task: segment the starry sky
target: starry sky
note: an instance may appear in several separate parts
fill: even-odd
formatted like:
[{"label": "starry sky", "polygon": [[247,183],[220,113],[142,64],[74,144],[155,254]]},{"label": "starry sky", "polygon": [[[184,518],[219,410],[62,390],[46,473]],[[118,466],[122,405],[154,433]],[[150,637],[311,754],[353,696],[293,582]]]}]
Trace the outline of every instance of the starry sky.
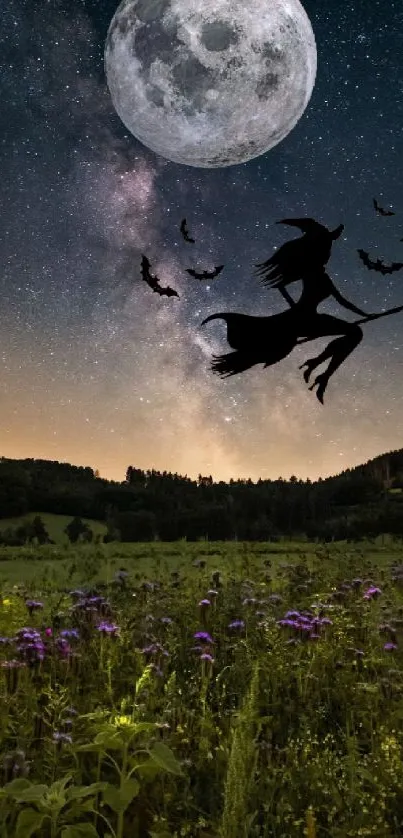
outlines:
[{"label": "starry sky", "polygon": [[[199,328],[204,316],[224,310],[265,316],[283,310],[285,304],[278,291],[265,289],[253,273],[253,266],[297,233],[274,223],[289,216],[311,216],[332,228],[344,222],[344,235],[335,243],[328,271],[341,293],[369,312],[403,303],[403,271],[386,277],[366,269],[358,259],[357,247],[388,261],[403,260],[403,130],[403,7],[400,0],[304,0],[318,48],[318,74],[309,106],[293,131],[271,151],[245,164],[207,170],[176,164],[154,154],[128,133],[113,108],[104,75],[102,50],[117,0],[3,0],[0,39],[1,108],[0,113],[1,223],[0,250],[0,455],[13,458],[35,457],[92,466],[108,479],[123,480],[128,464],[189,475],[212,474],[214,479],[298,477],[315,479],[339,472],[403,444],[403,313],[364,326],[364,340],[330,381],[323,407],[308,389],[297,366],[314,353],[301,346],[274,368],[257,367],[224,381],[210,371],[211,354],[229,351],[223,322]],[[145,252],[162,283],[178,289],[180,300],[155,295],[140,279],[140,255]],[[223,274],[209,285],[190,278],[183,269],[225,264]],[[185,244],[178,229],[185,215],[196,245]],[[397,214],[387,219],[375,215],[372,197]],[[322,309],[352,321],[356,316],[329,302]]]}]

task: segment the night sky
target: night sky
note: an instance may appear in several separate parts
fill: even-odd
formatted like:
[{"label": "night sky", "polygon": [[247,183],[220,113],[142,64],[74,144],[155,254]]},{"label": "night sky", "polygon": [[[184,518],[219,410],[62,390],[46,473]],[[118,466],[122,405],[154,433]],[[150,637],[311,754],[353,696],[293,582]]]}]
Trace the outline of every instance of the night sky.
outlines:
[{"label": "night sky", "polygon": [[[318,48],[318,74],[312,98],[296,128],[273,150],[245,164],[219,169],[200,169],[172,163],[154,154],[129,135],[114,110],[102,71],[104,42],[117,0],[3,0],[0,59],[2,91],[0,114],[1,221],[0,258],[0,455],[13,458],[35,457],[94,467],[107,479],[123,480],[128,464],[189,475],[212,474],[214,479],[328,476],[403,445],[403,313],[364,326],[364,340],[330,381],[323,407],[308,389],[297,366],[317,352],[302,346],[274,368],[258,367],[223,381],[209,370],[212,352],[229,352],[222,321],[200,329],[201,321],[212,312],[227,310],[265,316],[285,309],[279,291],[265,289],[253,273],[253,266],[299,232],[274,223],[289,216],[311,216],[330,227],[345,223],[344,235],[335,243],[328,271],[341,293],[369,312],[403,303],[403,270],[388,277],[365,269],[356,248],[367,249],[374,258],[403,261],[403,6],[400,0],[305,0]],[[178,289],[180,300],[155,295],[140,279],[140,255],[145,252],[162,283]],[[185,267],[225,265],[225,271],[209,286],[186,275]],[[389,218],[377,217],[372,205],[373,196],[397,214]],[[185,244],[178,229],[184,215],[197,244]],[[328,302],[322,309],[352,321],[356,316]],[[329,341],[321,340],[312,346],[319,351]]]}]

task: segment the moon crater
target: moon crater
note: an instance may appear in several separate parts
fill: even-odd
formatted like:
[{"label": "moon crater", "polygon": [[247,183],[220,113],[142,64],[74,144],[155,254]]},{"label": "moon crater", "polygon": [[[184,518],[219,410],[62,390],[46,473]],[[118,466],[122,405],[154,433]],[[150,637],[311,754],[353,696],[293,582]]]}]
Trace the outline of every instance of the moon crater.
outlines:
[{"label": "moon crater", "polygon": [[266,152],[287,136],[303,114],[312,93],[316,72],[316,45],[310,22],[299,0],[214,0],[122,0],[110,24],[105,47],[105,67],[108,85],[116,111],[130,132],[152,150],[174,162],[200,167],[226,166],[244,162]]}]

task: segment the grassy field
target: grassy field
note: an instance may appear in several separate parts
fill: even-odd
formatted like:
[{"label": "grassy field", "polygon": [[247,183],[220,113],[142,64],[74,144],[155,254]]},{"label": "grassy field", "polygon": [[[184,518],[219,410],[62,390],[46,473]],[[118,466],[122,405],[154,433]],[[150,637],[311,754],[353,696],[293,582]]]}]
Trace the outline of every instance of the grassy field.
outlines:
[{"label": "grassy field", "polygon": [[174,544],[104,545],[79,547],[9,548],[0,550],[0,763],[3,767],[3,785],[0,791],[0,838],[107,836],[114,838],[335,838],[396,838],[403,835],[403,571],[400,545],[227,544]]},{"label": "grassy field", "polygon": [[[0,531],[10,528],[14,529],[29,521],[32,521],[36,515],[40,515],[44,523],[50,538],[57,544],[69,544],[68,538],[64,531],[66,526],[71,522],[73,516],[56,515],[47,513],[37,513],[33,512],[23,516],[6,519],[0,519]],[[99,534],[103,536],[107,530],[106,525],[101,522],[90,519],[82,519],[92,530],[95,536]]]}]

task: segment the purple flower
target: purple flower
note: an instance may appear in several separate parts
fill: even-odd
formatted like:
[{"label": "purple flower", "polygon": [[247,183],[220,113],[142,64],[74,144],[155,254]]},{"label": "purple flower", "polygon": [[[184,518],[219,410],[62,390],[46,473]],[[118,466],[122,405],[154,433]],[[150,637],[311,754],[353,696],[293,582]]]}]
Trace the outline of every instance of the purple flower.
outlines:
[{"label": "purple flower", "polygon": [[60,631],[60,635],[62,638],[73,639],[79,639],[79,632],[77,629],[73,628],[74,629],[64,629]]},{"label": "purple flower", "polygon": [[205,608],[211,605],[211,604],[210,600],[206,599],[204,599],[200,601],[199,604],[200,607]]},{"label": "purple flower", "polygon": [[202,643],[209,643],[213,644],[214,642],[209,633],[204,631],[200,631],[193,634],[195,640],[199,640]]},{"label": "purple flower", "polygon": [[63,657],[67,657],[71,652],[71,647],[68,641],[68,640],[63,637],[59,637],[57,640],[57,648],[60,653]]},{"label": "purple flower", "polygon": [[119,633],[120,629],[119,628],[116,624],[112,624],[105,621],[102,621],[97,627],[99,632],[113,636],[115,636]]},{"label": "purple flower", "polygon": [[156,642],[142,649],[142,653],[148,657],[155,655],[161,655],[167,657],[169,656],[169,652],[163,648],[163,647],[160,643]]},{"label": "purple flower", "polygon": [[364,599],[369,600],[378,597],[382,592],[380,588],[375,586],[371,585],[366,591],[363,596]]},{"label": "purple flower", "polygon": [[243,620],[239,619],[234,619],[228,626],[229,629],[237,629],[242,630],[245,626],[245,624]]},{"label": "purple flower", "polygon": [[59,744],[65,743],[72,744],[72,739],[71,735],[59,731],[55,731],[53,734],[52,738],[55,743],[61,743]]},{"label": "purple flower", "polygon": [[207,661],[211,663],[214,663],[214,659],[211,655],[207,653],[204,653],[200,655],[200,660]]},{"label": "purple flower", "polygon": [[396,643],[391,642],[387,642],[383,647],[385,651],[394,651],[398,648]]},{"label": "purple flower", "polygon": [[361,587],[362,583],[363,585],[363,580],[360,578],[356,578],[352,580],[352,587],[357,588]]}]

